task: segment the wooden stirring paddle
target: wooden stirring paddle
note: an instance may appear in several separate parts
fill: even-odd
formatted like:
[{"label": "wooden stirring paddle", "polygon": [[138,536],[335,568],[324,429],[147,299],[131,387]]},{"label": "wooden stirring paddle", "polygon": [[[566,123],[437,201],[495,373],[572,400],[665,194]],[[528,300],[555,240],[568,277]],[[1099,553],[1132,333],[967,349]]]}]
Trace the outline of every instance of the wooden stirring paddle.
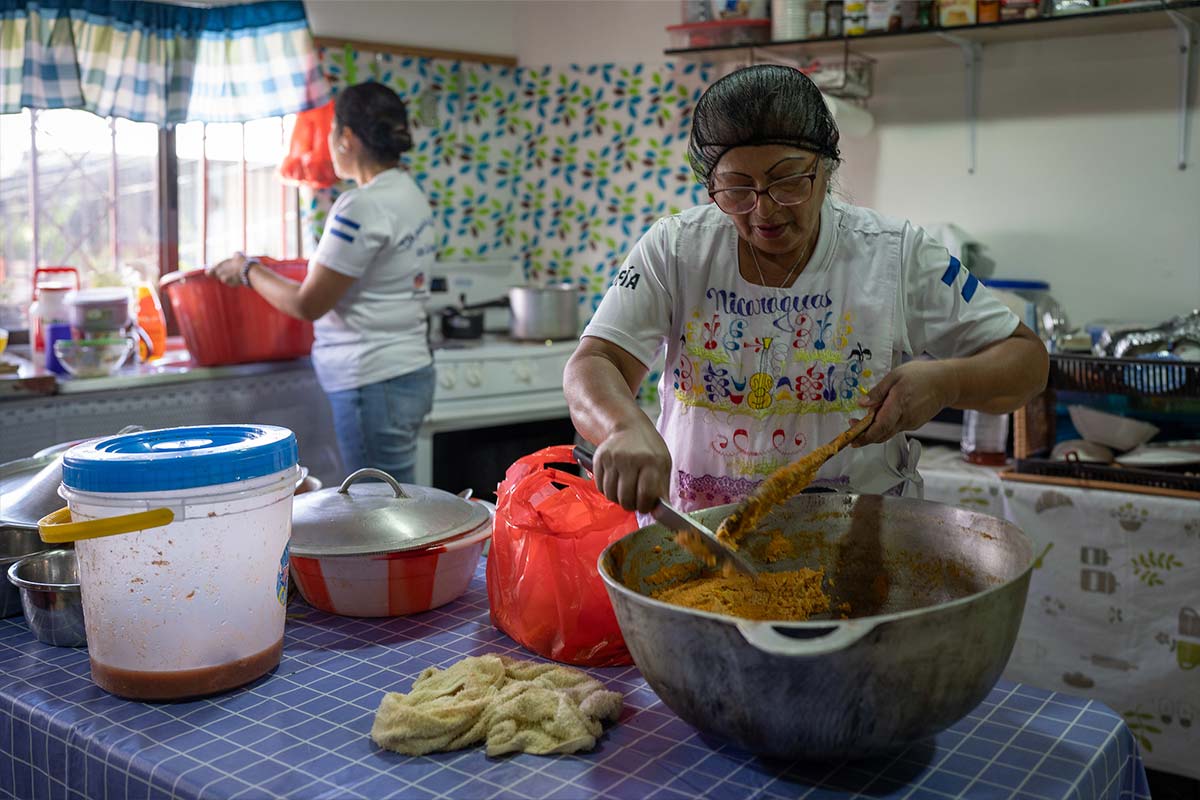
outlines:
[{"label": "wooden stirring paddle", "polygon": [[771,475],[725,519],[716,532],[716,538],[731,548],[736,548],[743,537],[755,528],[760,520],[776,506],[796,495],[809,485],[825,462],[842,450],[870,426],[874,419],[875,409],[870,409],[860,421],[828,443],[789,465],[784,466]]}]

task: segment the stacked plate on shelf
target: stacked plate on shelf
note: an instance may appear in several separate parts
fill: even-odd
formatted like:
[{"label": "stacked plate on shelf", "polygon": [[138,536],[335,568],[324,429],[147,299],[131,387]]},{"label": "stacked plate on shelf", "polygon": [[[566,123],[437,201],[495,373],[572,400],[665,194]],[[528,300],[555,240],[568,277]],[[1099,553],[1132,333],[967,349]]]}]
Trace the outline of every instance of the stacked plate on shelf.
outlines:
[{"label": "stacked plate on shelf", "polygon": [[805,0],[772,0],[771,10],[772,28],[772,41],[781,41],[803,39],[808,37],[808,8]]},{"label": "stacked plate on shelf", "polygon": [[1142,445],[1116,458],[1116,463],[1129,468],[1180,470],[1191,472],[1200,465],[1200,440],[1182,440],[1180,441],[1168,441]]}]

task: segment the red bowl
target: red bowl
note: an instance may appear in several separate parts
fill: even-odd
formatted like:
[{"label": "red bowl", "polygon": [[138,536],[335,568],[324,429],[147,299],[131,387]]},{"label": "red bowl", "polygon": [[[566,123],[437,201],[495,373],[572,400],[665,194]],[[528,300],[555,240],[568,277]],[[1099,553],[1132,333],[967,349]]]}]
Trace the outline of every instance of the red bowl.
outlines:
[{"label": "red bowl", "polygon": [[[169,301],[189,352],[198,365],[205,366],[294,359],[310,353],[314,339],[312,323],[287,316],[270,305],[257,292],[245,287],[229,287],[200,270],[170,273],[160,280],[160,289]],[[278,261],[260,257],[265,266],[290,279],[302,281],[307,271],[306,261]]]},{"label": "red bowl", "polygon": [[471,532],[433,546],[416,550],[357,556],[329,556],[317,558],[292,555],[290,561],[292,575],[301,594],[310,605],[328,613],[356,617],[399,616],[427,611],[455,600],[467,590],[492,530],[490,522]]}]

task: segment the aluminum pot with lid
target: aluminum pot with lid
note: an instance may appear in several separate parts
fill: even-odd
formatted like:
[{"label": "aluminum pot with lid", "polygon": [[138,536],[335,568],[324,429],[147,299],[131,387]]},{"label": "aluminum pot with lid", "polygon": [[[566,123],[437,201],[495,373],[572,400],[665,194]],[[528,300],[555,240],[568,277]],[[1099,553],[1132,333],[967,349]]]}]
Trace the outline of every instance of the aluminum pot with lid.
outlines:
[{"label": "aluminum pot with lid", "polygon": [[[51,550],[54,547],[43,542],[38,532],[38,520],[61,507],[62,503],[58,493],[62,478],[62,454],[72,446],[88,440],[83,439],[62,443],[45,448],[31,457],[0,464],[0,570],[6,570],[18,560],[27,555]],[[16,587],[6,581],[0,581],[0,617],[14,616],[22,612],[20,595]],[[139,426],[126,426],[120,434],[143,429]]]},{"label": "aluminum pot with lid", "polygon": [[491,533],[491,517],[485,506],[437,489],[399,483],[386,472],[370,468],[355,471],[337,488],[329,488],[296,497],[289,562],[298,589],[309,604],[330,613],[360,617],[397,616],[425,611],[452,601],[465,592]]},{"label": "aluminum pot with lid", "polygon": [[509,291],[509,303],[511,311],[510,334],[514,339],[529,340],[553,340],[577,338],[579,331],[579,288],[572,283],[557,283],[539,287],[530,286],[512,287]]}]

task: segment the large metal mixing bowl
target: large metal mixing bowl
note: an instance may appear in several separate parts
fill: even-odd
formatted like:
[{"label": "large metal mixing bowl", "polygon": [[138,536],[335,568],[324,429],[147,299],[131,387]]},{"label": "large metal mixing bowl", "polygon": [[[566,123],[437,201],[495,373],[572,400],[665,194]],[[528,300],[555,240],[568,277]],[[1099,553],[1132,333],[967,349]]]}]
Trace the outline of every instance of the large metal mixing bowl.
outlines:
[{"label": "large metal mixing bowl", "polygon": [[[647,682],[678,715],[702,731],[723,736],[746,749],[765,756],[812,759],[855,758],[893,750],[947,728],[975,707],[997,681],[1011,653],[1023,612],[1033,560],[1031,543],[1015,525],[990,516],[921,500],[875,496],[820,494],[797,496],[768,516],[743,546],[764,570],[824,567],[833,606],[850,603],[849,619],[822,618],[803,622],[758,622],[674,606],[647,596],[665,584],[647,581],[665,567],[690,561],[661,524],[642,528],[609,545],[598,563],[628,648]],[[766,565],[763,550],[776,529],[791,543],[794,557]],[[715,529],[734,506],[697,511],[696,518]]]}]

